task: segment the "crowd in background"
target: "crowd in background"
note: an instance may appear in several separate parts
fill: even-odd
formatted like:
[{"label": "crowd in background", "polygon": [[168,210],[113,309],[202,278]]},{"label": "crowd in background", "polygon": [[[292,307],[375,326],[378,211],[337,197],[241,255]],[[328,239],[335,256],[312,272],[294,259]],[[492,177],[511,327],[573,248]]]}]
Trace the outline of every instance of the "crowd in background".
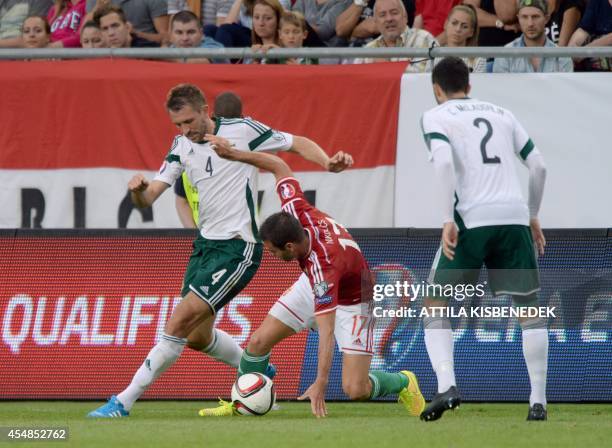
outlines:
[{"label": "crowd in background", "polygon": [[[461,47],[473,46],[542,47],[567,46],[612,46],[612,0],[200,0],[143,0],[0,0],[0,48],[64,48],[185,47],[220,48],[225,47],[247,47],[263,52],[276,48],[365,46],[371,48],[396,47],[429,48],[436,46]],[[612,58],[580,59],[560,58],[500,58],[488,60],[480,58],[464,59],[473,72],[534,72],[611,71]],[[437,60],[396,58],[390,60],[408,60],[407,72],[429,72]],[[319,61],[311,59],[279,59],[264,58],[231,62],[251,63],[314,64]],[[391,59],[367,58],[337,62],[370,63]],[[229,62],[203,59],[186,59],[194,63]]]}]

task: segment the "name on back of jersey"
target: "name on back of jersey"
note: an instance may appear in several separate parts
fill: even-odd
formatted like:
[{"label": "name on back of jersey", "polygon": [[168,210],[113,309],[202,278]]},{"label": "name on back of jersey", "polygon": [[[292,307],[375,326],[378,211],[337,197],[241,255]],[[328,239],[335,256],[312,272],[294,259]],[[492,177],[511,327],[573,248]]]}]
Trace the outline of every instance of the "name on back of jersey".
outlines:
[{"label": "name on back of jersey", "polygon": [[328,221],[325,219],[319,219],[317,223],[323,232],[324,240],[325,244],[333,244],[334,242],[329,227]]}]

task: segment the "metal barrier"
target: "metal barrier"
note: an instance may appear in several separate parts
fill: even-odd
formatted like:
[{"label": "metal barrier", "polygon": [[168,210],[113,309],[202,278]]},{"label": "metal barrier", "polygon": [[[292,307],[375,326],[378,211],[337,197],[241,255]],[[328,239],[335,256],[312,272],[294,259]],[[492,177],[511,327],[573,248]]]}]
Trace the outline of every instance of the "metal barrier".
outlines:
[{"label": "metal barrier", "polygon": [[328,48],[274,48],[265,53],[254,51],[250,48],[225,48],[217,49],[195,48],[143,48],[57,49],[53,48],[35,49],[0,49],[0,60],[64,59],[111,58],[174,59],[189,59],[194,58],[227,59],[300,58],[335,58],[339,59],[366,58],[433,58],[449,56],[468,57],[572,57],[587,58],[612,57],[612,47],[529,47],[517,48],[495,47],[465,47],[461,48],[433,47],[429,49],[413,48]]}]

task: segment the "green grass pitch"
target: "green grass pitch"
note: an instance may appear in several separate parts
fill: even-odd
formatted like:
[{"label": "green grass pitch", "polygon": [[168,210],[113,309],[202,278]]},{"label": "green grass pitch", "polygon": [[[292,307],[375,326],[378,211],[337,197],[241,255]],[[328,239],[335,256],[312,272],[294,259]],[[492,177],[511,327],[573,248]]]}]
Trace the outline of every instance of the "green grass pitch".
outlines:
[{"label": "green grass pitch", "polygon": [[64,442],[0,443],[4,446],[37,447],[50,446],[150,448],[157,447],[216,447],[237,448],[306,447],[311,448],[344,447],[356,448],[403,447],[417,448],[448,447],[608,447],[612,436],[612,404],[550,404],[548,422],[526,422],[527,404],[463,404],[460,409],[448,413],[438,422],[425,423],[408,416],[400,405],[393,403],[328,403],[329,417],[319,420],[311,416],[309,403],[280,402],[281,410],[272,412],[263,417],[200,418],[196,411],[201,407],[210,407],[216,403],[188,402],[151,401],[137,403],[129,419],[93,420],[84,416],[99,404],[91,402],[0,402],[0,427],[31,427],[68,426],[70,439]]}]

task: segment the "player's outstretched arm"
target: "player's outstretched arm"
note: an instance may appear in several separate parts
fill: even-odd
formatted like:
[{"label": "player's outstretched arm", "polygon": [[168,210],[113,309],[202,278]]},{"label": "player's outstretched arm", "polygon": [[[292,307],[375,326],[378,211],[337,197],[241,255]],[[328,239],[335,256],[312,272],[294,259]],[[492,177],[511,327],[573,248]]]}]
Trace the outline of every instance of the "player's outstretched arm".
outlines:
[{"label": "player's outstretched arm", "polygon": [[227,139],[210,134],[206,134],[205,138],[210,142],[212,147],[220,157],[229,160],[250,164],[259,168],[265,171],[271,172],[275,177],[277,181],[289,177],[293,177],[293,174],[289,166],[281,159],[277,156],[260,152],[236,150]]},{"label": "player's outstretched arm", "polygon": [[325,402],[325,396],[329,380],[329,373],[333,362],[334,344],[334,330],[336,313],[333,311],[323,314],[317,315],[316,320],[318,328],[319,340],[317,367],[317,376],[315,381],[304,393],[298,400],[310,399],[312,413],[318,418],[324,417],[328,414]]},{"label": "player's outstretched arm", "polygon": [[299,136],[294,136],[293,141],[293,145],[290,150],[304,158],[306,160],[316,163],[328,171],[338,173],[353,165],[353,159],[351,155],[342,151],[339,151],[330,158],[322,148],[315,142],[305,137]]},{"label": "player's outstretched arm", "polygon": [[134,175],[128,183],[128,189],[129,189],[132,202],[139,208],[145,208],[151,206],[156,199],[170,186],[164,182],[154,180],[151,183],[143,174],[139,173]]}]

